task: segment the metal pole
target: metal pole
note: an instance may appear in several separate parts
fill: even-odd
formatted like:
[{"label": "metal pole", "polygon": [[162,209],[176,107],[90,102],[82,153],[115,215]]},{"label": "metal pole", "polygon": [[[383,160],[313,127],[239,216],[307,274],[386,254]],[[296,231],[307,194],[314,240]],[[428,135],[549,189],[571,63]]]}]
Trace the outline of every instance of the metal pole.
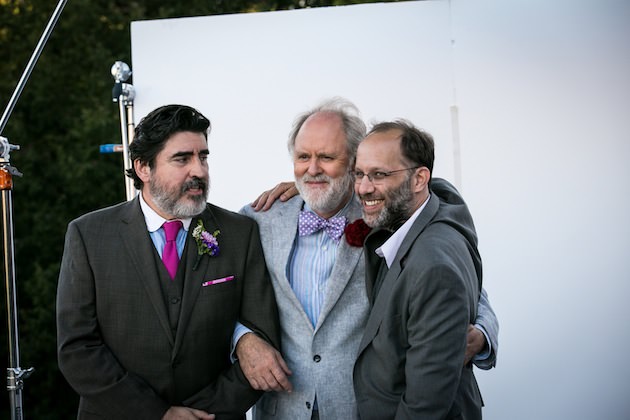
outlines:
[{"label": "metal pole", "polygon": [[19,146],[10,145],[7,139],[0,136],[0,184],[2,203],[3,237],[4,253],[5,281],[7,300],[8,339],[9,353],[9,366],[7,370],[7,389],[9,393],[11,412],[11,419],[16,420],[23,420],[22,396],[23,380],[33,372],[33,367],[23,371],[20,366],[16,284],[15,273],[13,224],[12,197],[12,175],[21,175],[9,162],[9,150],[17,150]]},{"label": "metal pole", "polygon": [[120,121],[122,142],[124,177],[127,201],[131,201],[136,196],[136,190],[133,184],[133,180],[125,175],[131,167],[132,163],[129,156],[129,145],[133,140],[134,133],[133,110],[133,101],[135,97],[135,91],[132,85],[124,82],[131,76],[131,70],[127,64],[121,61],[116,61],[111,69],[111,73],[115,80],[112,99],[119,104]]},{"label": "metal pole", "polygon": [[119,102],[120,120],[123,151],[123,165],[124,171],[123,175],[125,184],[126,193],[126,197],[127,201],[132,200],[135,194],[133,188],[133,183],[130,190],[128,182],[132,180],[126,176],[126,171],[131,167],[129,156],[129,142],[127,128],[127,120],[126,107],[124,103],[123,96],[121,95],[118,102]]},{"label": "metal pole", "polygon": [[[134,121],[134,116],[133,101],[131,100],[126,104],[127,118],[127,146],[122,150],[126,150],[125,164],[130,168],[132,163],[129,156],[129,145],[133,142],[135,130]],[[137,191],[131,178],[126,177],[126,184],[127,200],[130,201],[134,198],[137,193]]]},{"label": "metal pole", "polygon": [[2,134],[11,113],[40,55],[67,1],[68,0],[60,0],[39,41],[13,94],[0,120],[0,134]]},{"label": "metal pole", "polygon": [[[23,380],[32,374],[33,368],[24,370],[20,367],[17,300],[15,271],[14,252],[12,193],[12,175],[21,176],[18,170],[10,165],[9,151],[19,149],[19,146],[11,145],[5,137],[0,136],[0,190],[1,188],[4,249],[5,283],[7,299],[8,330],[9,364],[7,371],[7,389],[9,393],[12,420],[23,420],[22,394],[23,386]],[[57,5],[9,101],[0,119],[0,135],[1,135],[36,63],[68,0],[60,0]]]}]

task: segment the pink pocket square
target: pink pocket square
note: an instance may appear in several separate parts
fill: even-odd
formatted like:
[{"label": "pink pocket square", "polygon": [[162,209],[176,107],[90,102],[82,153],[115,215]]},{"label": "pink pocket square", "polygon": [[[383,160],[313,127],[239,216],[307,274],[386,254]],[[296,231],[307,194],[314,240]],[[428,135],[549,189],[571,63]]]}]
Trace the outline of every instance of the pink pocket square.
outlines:
[{"label": "pink pocket square", "polygon": [[230,281],[234,280],[235,278],[233,275],[232,276],[228,276],[223,278],[216,279],[208,281],[202,283],[202,287],[205,287]]}]

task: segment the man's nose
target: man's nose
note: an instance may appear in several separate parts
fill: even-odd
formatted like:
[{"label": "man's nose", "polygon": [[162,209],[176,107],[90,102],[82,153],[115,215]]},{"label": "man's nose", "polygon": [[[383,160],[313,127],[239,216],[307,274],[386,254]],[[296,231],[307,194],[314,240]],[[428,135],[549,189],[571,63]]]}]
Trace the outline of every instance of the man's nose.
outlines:
[{"label": "man's nose", "polygon": [[374,191],[374,187],[373,183],[369,178],[367,174],[364,175],[364,176],[355,183],[355,192],[360,195],[372,193]]},{"label": "man's nose", "polygon": [[321,167],[319,163],[318,159],[312,159],[309,163],[308,169],[307,170],[310,176],[311,175],[317,175],[321,173]]},{"label": "man's nose", "polygon": [[202,160],[201,158],[191,159],[191,163],[190,172],[191,176],[196,176],[200,178],[202,178],[206,176],[208,172],[208,167],[207,160]]}]

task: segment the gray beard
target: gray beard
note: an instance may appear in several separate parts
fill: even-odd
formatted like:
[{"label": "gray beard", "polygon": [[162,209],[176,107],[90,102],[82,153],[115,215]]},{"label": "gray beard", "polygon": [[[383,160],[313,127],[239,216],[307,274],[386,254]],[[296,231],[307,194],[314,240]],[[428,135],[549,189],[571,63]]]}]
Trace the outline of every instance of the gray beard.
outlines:
[{"label": "gray beard", "polygon": [[[149,181],[149,189],[155,203],[163,212],[171,215],[175,218],[183,219],[193,217],[203,212],[206,206],[207,194],[207,183],[202,180],[194,180],[186,182],[179,191],[168,191],[154,178]],[[183,202],[182,199],[186,191],[193,185],[197,186],[201,183],[204,191],[203,195],[193,197],[193,202]]]},{"label": "gray beard", "polygon": [[[329,213],[340,207],[348,196],[350,190],[353,184],[353,177],[349,174],[339,178],[334,179],[326,175],[320,175],[313,177],[306,174],[296,181],[296,188],[303,199],[313,211],[321,213]],[[329,186],[327,190],[317,194],[312,193],[306,185],[306,181],[325,181],[329,182]]]}]

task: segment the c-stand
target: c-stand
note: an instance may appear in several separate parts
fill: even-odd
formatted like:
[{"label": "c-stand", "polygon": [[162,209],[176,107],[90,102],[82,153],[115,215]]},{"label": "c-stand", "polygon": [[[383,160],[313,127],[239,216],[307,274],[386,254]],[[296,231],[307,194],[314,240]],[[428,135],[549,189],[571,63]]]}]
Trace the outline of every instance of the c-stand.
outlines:
[{"label": "c-stand", "polygon": [[11,113],[64,7],[68,0],[60,0],[34,51],[0,120],[0,186],[2,197],[2,207],[4,246],[5,278],[7,301],[8,329],[9,363],[7,370],[7,388],[10,399],[12,420],[23,420],[22,398],[23,380],[30,376],[34,368],[24,370],[20,367],[16,288],[13,230],[12,179],[14,175],[21,176],[20,172],[10,165],[9,153],[13,150],[19,150],[19,146],[11,145],[7,139],[1,136]]}]

